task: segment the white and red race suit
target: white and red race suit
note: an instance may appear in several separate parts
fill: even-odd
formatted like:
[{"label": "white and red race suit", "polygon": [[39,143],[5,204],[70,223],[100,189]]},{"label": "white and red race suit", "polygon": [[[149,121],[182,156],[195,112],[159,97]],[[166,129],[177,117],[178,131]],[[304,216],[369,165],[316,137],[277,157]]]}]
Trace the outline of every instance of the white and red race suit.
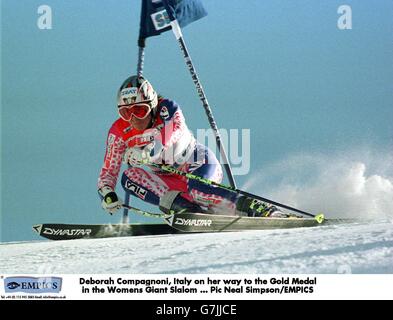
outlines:
[{"label": "white and red race suit", "polygon": [[[222,168],[213,152],[203,145],[198,143],[186,125],[182,111],[176,102],[166,99],[160,99],[150,128],[143,130],[137,130],[128,122],[120,118],[114,122],[108,133],[106,151],[103,165],[98,180],[98,190],[106,186],[115,190],[124,154],[128,148],[140,148],[157,141],[162,147],[154,158],[156,163],[161,164],[163,163],[174,166],[179,170],[193,174],[217,182],[221,182],[223,177]],[[153,167],[149,171],[137,166],[126,169],[122,175],[121,184],[125,191],[145,201],[155,205],[159,205],[159,200],[166,192],[175,190],[183,192],[183,197],[204,207],[234,209],[235,194],[227,190],[204,184],[195,180],[189,180],[181,176],[162,172]]]}]

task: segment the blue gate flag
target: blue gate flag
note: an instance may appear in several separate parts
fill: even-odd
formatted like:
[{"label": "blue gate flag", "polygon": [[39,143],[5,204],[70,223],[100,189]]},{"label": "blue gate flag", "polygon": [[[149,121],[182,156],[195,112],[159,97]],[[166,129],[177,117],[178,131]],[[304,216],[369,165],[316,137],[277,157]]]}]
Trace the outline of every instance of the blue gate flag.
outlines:
[{"label": "blue gate flag", "polygon": [[181,27],[185,27],[189,24],[206,16],[207,14],[200,0],[142,0],[142,5],[140,25],[140,31],[139,38],[144,39],[148,37],[158,35],[171,29],[169,17],[163,2],[164,1],[172,8],[176,19]]}]

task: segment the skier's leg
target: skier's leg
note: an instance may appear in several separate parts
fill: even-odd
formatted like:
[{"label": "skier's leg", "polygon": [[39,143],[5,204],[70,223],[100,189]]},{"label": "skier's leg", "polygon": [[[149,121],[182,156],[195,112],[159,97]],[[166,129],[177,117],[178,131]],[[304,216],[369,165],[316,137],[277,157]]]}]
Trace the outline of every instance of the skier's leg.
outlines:
[{"label": "skier's leg", "polygon": [[138,167],[132,167],[126,170],[125,170],[122,176],[121,183],[124,190],[128,193],[141,199],[142,200],[154,205],[158,205],[160,197],[170,190],[167,184],[153,173],[148,172]]},{"label": "skier's leg", "polygon": [[[216,213],[233,214],[252,216],[281,217],[286,216],[279,210],[276,207],[258,200],[240,195],[234,192],[210,185],[204,184],[195,180],[190,179],[188,182],[188,195],[190,200],[202,206],[208,207],[212,211]],[[212,151],[205,147],[199,145],[196,152],[198,153],[199,159],[189,166],[187,171],[204,178],[220,183],[222,180],[222,167]],[[203,157],[204,161],[201,161],[201,152],[204,152]]]},{"label": "skier's leg", "polygon": [[[188,194],[185,194],[184,197],[202,206],[206,207],[212,211],[217,213],[234,214],[236,206],[235,205],[237,198],[237,194],[228,190],[209,185],[190,179],[188,182]],[[223,177],[223,173],[221,165],[212,151],[203,145],[198,145],[193,156],[194,158],[189,160],[190,164],[187,165],[186,171],[195,175],[220,183]]]},{"label": "skier's leg", "polygon": [[141,168],[137,167],[133,167],[126,170],[123,174],[121,183],[125,191],[149,203],[160,207],[164,212],[168,213],[172,211],[180,211],[181,209],[185,209],[190,212],[201,212],[202,210],[199,206],[180,196],[180,193],[187,191],[187,184],[185,180],[173,175],[160,174],[152,172],[148,172]]}]

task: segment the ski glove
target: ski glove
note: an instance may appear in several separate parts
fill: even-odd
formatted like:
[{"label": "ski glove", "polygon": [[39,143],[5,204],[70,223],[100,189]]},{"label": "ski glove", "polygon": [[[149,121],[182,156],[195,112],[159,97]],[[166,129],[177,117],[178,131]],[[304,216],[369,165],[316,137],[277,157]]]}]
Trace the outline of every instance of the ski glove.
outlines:
[{"label": "ski glove", "polygon": [[130,148],[125,152],[124,157],[124,162],[132,166],[137,166],[142,164],[145,162],[149,162],[149,156],[150,150],[144,148],[135,147],[131,148]]},{"label": "ski glove", "polygon": [[125,152],[124,157],[124,162],[132,166],[136,166],[153,162],[160,158],[163,148],[162,144],[157,140],[147,145],[142,148],[136,147],[130,148]]},{"label": "ski glove", "polygon": [[98,191],[102,198],[102,202],[101,204],[103,209],[108,213],[112,215],[122,208],[122,204],[123,204],[122,200],[120,199],[112,188],[108,187],[103,187]]}]

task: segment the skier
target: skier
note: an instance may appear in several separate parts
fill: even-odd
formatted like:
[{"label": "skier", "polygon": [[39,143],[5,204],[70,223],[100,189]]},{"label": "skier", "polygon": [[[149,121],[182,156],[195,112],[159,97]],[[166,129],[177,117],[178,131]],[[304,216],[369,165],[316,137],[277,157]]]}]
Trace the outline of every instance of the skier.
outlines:
[{"label": "skier", "polygon": [[115,192],[115,188],[123,160],[129,166],[122,175],[121,184],[125,191],[147,202],[157,206],[165,213],[172,213],[184,210],[189,212],[233,214],[253,216],[279,216],[283,214],[272,206],[258,200],[239,195],[233,192],[173,174],[164,173],[155,167],[150,166],[150,170],[146,170],[141,167],[142,163],[148,167],[148,163],[163,164],[171,165],[177,169],[189,173],[220,183],[223,177],[221,165],[211,150],[197,141],[188,129],[182,112],[178,104],[157,94],[150,83],[143,76],[132,76],[124,81],[118,92],[117,98],[119,118],[113,124],[108,133],[105,157],[98,181],[98,192],[101,199],[103,209],[112,214],[122,207],[122,201]]}]

